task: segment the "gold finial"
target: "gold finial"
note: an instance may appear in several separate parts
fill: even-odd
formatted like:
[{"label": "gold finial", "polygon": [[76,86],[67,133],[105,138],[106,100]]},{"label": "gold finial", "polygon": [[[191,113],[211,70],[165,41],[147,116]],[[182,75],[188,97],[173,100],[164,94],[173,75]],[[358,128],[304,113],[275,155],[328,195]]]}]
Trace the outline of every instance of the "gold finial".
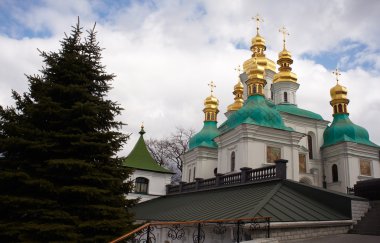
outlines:
[{"label": "gold finial", "polygon": [[243,70],[242,70],[240,65],[238,65],[234,70],[238,72],[238,75],[240,75]]},{"label": "gold finial", "polygon": [[145,134],[144,127],[144,122],[142,122],[141,129],[139,133],[141,136]]},{"label": "gold finial", "polygon": [[286,36],[287,34],[289,37],[289,33],[285,27],[284,25],[283,27],[279,29],[279,32],[283,34],[283,46],[285,50]]},{"label": "gold finial", "polygon": [[332,72],[336,77],[337,85],[339,81],[339,77],[341,74],[338,68],[336,68],[336,70]]},{"label": "gold finial", "polygon": [[208,85],[209,86],[211,91],[211,95],[213,95],[213,90],[216,86],[212,80]]},{"label": "gold finial", "polygon": [[255,20],[257,25],[257,29],[256,27],[257,31],[257,34],[259,34],[259,32],[260,22],[264,22],[264,21],[260,15],[258,14],[254,17],[252,17],[252,20]]}]

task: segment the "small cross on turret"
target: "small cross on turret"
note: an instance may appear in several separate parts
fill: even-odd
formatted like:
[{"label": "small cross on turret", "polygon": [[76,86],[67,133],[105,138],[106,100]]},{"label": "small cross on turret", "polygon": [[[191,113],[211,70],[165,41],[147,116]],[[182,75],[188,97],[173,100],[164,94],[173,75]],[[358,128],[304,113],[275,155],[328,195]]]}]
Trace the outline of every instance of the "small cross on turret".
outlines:
[{"label": "small cross on turret", "polygon": [[285,27],[284,25],[283,27],[279,29],[279,32],[283,34],[283,46],[285,50],[286,37],[288,35],[289,37],[289,33]]},{"label": "small cross on turret", "polygon": [[257,26],[256,30],[257,28],[257,34],[259,34],[259,32],[260,22],[264,22],[263,18],[258,14],[254,17],[252,17],[252,20],[256,21]]},{"label": "small cross on turret", "polygon": [[336,68],[336,70],[332,72],[336,77],[337,85],[339,81],[339,77],[341,74],[338,68]]},{"label": "small cross on turret", "polygon": [[213,91],[216,86],[212,80],[208,85],[209,86],[211,91],[211,95],[213,95]]},{"label": "small cross on turret", "polygon": [[240,65],[238,65],[234,70],[238,72],[238,76],[241,74],[242,70]]}]

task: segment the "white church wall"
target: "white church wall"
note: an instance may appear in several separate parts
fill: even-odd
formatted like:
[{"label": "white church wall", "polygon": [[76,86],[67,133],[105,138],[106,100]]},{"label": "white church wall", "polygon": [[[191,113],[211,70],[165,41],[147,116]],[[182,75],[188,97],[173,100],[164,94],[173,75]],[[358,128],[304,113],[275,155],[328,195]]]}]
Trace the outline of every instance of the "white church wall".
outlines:
[{"label": "white church wall", "polygon": [[[218,173],[231,173],[231,153],[235,151],[235,158],[236,162],[235,169],[236,173],[241,167],[259,168],[264,166],[273,165],[270,161],[281,158],[289,161],[287,168],[288,178],[294,180],[299,180],[299,176],[298,165],[299,161],[298,152],[298,144],[299,140],[302,136],[302,134],[298,133],[263,127],[247,124],[242,124],[236,128],[216,138],[219,148],[218,154],[219,158],[218,165]],[[277,152],[268,151],[269,146],[277,151]],[[272,157],[267,162],[267,155]]]},{"label": "white church wall", "polygon": [[[296,92],[298,89],[299,85],[298,83],[290,82],[279,82],[272,85],[272,89],[274,97],[274,101],[275,105],[283,103],[296,104],[297,99],[296,98]],[[285,101],[284,95],[285,91],[287,94],[287,101]]]},{"label": "white church wall", "polygon": [[[201,178],[205,179],[209,178],[214,177],[214,169],[217,168],[218,158],[218,153],[217,149],[202,147],[198,147],[186,153],[183,157],[184,162],[183,166],[182,177],[182,181],[189,182],[194,181],[195,178]],[[195,174],[193,173],[195,169]]]},{"label": "white church wall", "polygon": [[[326,175],[326,180],[328,188],[342,192],[346,192],[348,187],[353,187],[357,182],[357,181],[380,177],[379,158],[378,160],[379,153],[379,149],[375,147],[348,142],[344,142],[325,148],[323,148],[324,164]],[[332,173],[332,168],[333,164],[337,164],[338,168],[338,182],[333,182]],[[368,170],[369,168],[370,174],[366,173],[366,168],[360,168],[361,160],[364,165],[369,165]]]},{"label": "white church wall", "polygon": [[136,178],[141,177],[148,179],[149,181],[147,194],[135,193],[133,192],[128,194],[127,197],[129,199],[133,199],[140,198],[140,202],[152,199],[166,194],[166,185],[171,183],[171,178],[172,174],[154,172],[150,171],[139,170],[135,170],[131,176],[129,180],[133,181],[135,183]]}]

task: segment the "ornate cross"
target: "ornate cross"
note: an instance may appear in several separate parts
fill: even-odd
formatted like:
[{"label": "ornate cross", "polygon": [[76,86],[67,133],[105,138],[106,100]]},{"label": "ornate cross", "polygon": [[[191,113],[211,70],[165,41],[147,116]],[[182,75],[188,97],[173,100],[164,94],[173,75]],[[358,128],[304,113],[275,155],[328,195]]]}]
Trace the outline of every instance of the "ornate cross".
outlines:
[{"label": "ornate cross", "polygon": [[284,50],[285,48],[286,36],[288,35],[289,37],[289,33],[285,27],[284,25],[283,27],[279,29],[279,32],[283,34],[283,40]]},{"label": "ornate cross", "polygon": [[339,77],[341,74],[339,70],[338,69],[337,67],[336,70],[332,72],[336,77],[337,84],[338,84],[339,78]]},{"label": "ornate cross", "polygon": [[260,22],[264,22],[264,21],[260,15],[258,14],[254,17],[252,17],[252,20],[255,20],[257,25],[257,33],[258,35],[260,24]]},{"label": "ornate cross", "polygon": [[234,70],[238,72],[238,75],[240,75],[242,70],[240,65],[238,65]]},{"label": "ornate cross", "polygon": [[211,95],[213,95],[213,90],[216,86],[212,80],[208,85],[210,87],[211,91]]}]

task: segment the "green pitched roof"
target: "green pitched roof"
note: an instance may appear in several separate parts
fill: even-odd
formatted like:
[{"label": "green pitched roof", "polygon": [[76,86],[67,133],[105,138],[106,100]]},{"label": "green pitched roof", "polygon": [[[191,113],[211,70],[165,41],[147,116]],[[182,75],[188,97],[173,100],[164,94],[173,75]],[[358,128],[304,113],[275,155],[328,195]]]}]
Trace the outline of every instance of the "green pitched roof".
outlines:
[{"label": "green pitched roof", "polygon": [[217,122],[215,121],[205,121],[202,130],[198,133],[193,136],[189,141],[189,150],[190,150],[197,147],[203,147],[216,148],[218,147],[216,143],[213,139],[219,135],[220,133],[218,129],[217,128]]},{"label": "green pitched roof", "polygon": [[251,95],[246,101],[242,108],[236,111],[228,117],[227,121],[220,126],[219,129],[221,132],[225,132],[234,128],[242,124],[251,124],[268,127],[284,130],[293,131],[293,128],[286,127],[280,114],[277,110],[271,107],[271,103],[266,100],[262,95]]},{"label": "green pitched roof", "polygon": [[265,217],[270,216],[272,222],[320,221],[339,220],[346,220],[351,218],[351,197],[322,189],[308,186],[288,180],[278,180],[267,182],[241,185],[223,188],[180,194],[165,196],[138,204],[132,210],[135,214],[135,218],[139,220],[168,221],[183,221],[200,220],[227,219],[257,217],[261,216]]},{"label": "green pitched roof", "polygon": [[353,123],[349,118],[349,114],[333,114],[334,118],[331,125],[325,129],[323,137],[324,137],[324,143],[322,147],[330,146],[342,142],[352,142],[371,146],[378,147],[379,146],[370,141],[368,131],[364,128]]},{"label": "green pitched roof", "polygon": [[144,131],[143,128],[140,132],[140,137],[136,144],[131,152],[123,162],[123,165],[130,168],[149,171],[174,174],[174,173],[160,166],[152,157],[148,150],[144,140],[143,137]]},{"label": "green pitched roof", "polygon": [[323,120],[322,116],[316,113],[303,109],[297,107],[296,105],[292,104],[281,104],[275,106],[275,109],[281,112],[283,112],[298,116],[304,117],[317,120]]}]

